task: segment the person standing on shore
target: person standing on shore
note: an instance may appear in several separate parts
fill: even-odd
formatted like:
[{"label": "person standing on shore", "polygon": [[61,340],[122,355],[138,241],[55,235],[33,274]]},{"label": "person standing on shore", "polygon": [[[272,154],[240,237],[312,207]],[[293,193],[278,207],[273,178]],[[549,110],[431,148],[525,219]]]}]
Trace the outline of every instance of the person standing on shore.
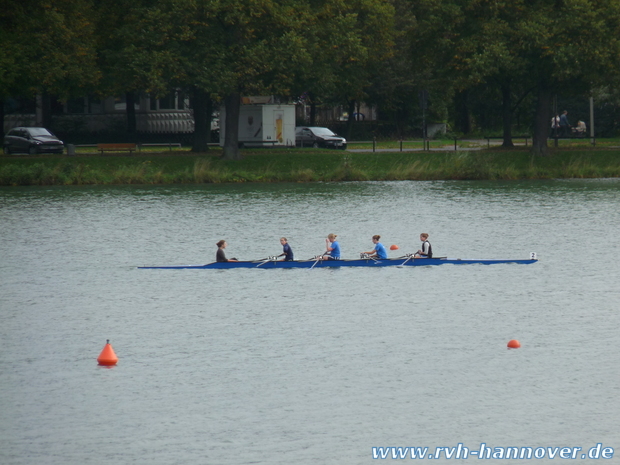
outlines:
[{"label": "person standing on shore", "polygon": [[567,116],[568,113],[565,109],[560,117],[560,126],[562,137],[569,137],[570,133],[570,125]]},{"label": "person standing on shore", "polygon": [[551,120],[551,137],[556,138],[554,137],[559,137],[560,133],[560,117],[557,113]]}]

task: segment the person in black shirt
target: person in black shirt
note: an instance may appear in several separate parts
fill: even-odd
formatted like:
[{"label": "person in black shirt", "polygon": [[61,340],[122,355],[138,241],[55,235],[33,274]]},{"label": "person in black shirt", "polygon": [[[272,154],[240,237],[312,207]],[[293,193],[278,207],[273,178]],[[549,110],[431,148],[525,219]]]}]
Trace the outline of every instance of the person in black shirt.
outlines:
[{"label": "person in black shirt", "polygon": [[280,240],[280,242],[283,247],[283,253],[279,255],[277,256],[279,257],[284,256],[286,257],[282,260],[285,261],[293,261],[294,259],[293,251],[288,243],[287,238],[283,237]]},{"label": "person in black shirt", "polygon": [[427,233],[423,233],[420,235],[420,239],[422,242],[422,248],[415,254],[415,258],[432,258],[433,254],[432,253],[432,247],[429,241],[428,240],[429,235]]},{"label": "person in black shirt", "polygon": [[236,262],[239,261],[235,258],[227,259],[224,250],[228,244],[225,240],[221,240],[217,242],[218,249],[216,253],[216,261],[219,262]]},{"label": "person in black shirt", "polygon": [[571,127],[567,116],[568,112],[565,110],[560,117],[560,122],[561,136],[564,137],[569,137],[571,129]]}]

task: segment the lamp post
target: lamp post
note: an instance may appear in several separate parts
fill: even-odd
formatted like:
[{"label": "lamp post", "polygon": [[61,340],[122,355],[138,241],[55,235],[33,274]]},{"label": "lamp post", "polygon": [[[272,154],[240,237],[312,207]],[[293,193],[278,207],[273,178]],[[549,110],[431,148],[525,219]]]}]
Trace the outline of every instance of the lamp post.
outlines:
[{"label": "lamp post", "polygon": [[425,113],[428,106],[428,90],[420,90],[419,93],[419,103],[422,110],[423,116],[423,138],[424,150],[428,149],[427,148],[427,131]]},{"label": "lamp post", "polygon": [[590,100],[590,130],[591,142],[593,146],[595,144],[594,127],[594,115],[593,102],[593,98],[591,95]]}]

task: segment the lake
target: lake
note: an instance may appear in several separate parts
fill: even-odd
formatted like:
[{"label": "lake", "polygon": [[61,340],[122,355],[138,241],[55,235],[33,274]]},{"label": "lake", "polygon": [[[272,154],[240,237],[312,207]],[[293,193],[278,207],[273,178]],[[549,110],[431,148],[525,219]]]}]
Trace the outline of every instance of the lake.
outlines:
[{"label": "lake", "polygon": [[[598,444],[616,450],[620,445],[620,356],[617,345],[619,327],[620,179],[496,182],[387,182],[162,186],[107,186],[0,188],[0,461],[3,465],[162,464],[373,464],[373,447],[465,447],[476,451],[480,446],[545,448],[547,455],[535,463],[553,463],[548,447],[581,447],[577,460]],[[326,234],[337,233],[345,259],[374,248],[370,237],[380,233],[383,245],[398,245],[391,258],[418,250],[421,232],[427,232],[435,255],[456,258],[526,258],[535,251],[540,261],[531,265],[505,264],[394,268],[179,270],[138,270],[137,265],[205,264],[214,260],[217,240],[228,240],[227,256],[250,261],[281,253],[279,237],[287,237],[298,259],[308,259],[324,251]],[[114,368],[99,367],[95,361],[108,338],[120,360]],[[431,463],[453,463],[443,451]],[[520,340],[521,349],[506,349],[510,339]],[[620,463],[619,452],[604,463]],[[531,463],[527,460],[501,460],[505,463]],[[464,463],[480,460],[472,455]]]}]

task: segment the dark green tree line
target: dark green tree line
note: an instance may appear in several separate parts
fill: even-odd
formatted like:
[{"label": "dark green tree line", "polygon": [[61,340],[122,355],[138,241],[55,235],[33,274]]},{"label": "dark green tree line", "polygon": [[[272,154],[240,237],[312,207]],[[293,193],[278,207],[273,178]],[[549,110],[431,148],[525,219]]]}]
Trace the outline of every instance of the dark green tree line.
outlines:
[{"label": "dark green tree line", "polygon": [[553,96],[588,96],[592,91],[613,101],[620,74],[620,2],[614,0],[131,0],[96,2],[92,0],[34,0],[0,7],[0,99],[39,96],[48,123],[50,94],[63,99],[90,94],[126,96],[129,133],[135,130],[134,100],[143,92],[158,97],[178,88],[190,96],[195,122],[193,151],[206,151],[213,106],[224,105],[227,117],[224,158],[239,159],[237,125],[240,96],[274,94],[290,100],[304,93],[314,102],[348,105],[351,117],[358,101],[374,104],[399,123],[416,119],[418,91],[429,90],[435,117],[446,118],[450,107],[453,121],[467,132],[471,116],[472,100],[497,102],[501,116],[505,146],[512,146],[513,116],[526,114],[524,103],[535,105],[525,125],[533,130],[535,154],[546,155]]},{"label": "dark green tree line", "polygon": [[[94,24],[93,20],[95,15],[91,0],[58,0],[52,1],[35,0],[27,2],[4,2],[0,8],[0,101],[13,96],[42,96],[40,103],[43,111],[43,123],[49,125],[51,116],[49,96],[53,94],[65,98],[84,94],[96,84],[100,77],[100,72],[96,64],[96,50]],[[2,112],[0,121],[4,121],[4,113]]]},{"label": "dark green tree line", "polygon": [[512,116],[517,104],[530,92],[534,92],[536,105],[531,125],[533,133],[533,151],[539,155],[546,155],[553,96],[558,93],[573,95],[586,95],[595,87],[609,81],[618,75],[620,60],[620,3],[614,0],[554,1],[526,0],[447,0],[434,3],[444,34],[443,45],[448,48],[435,55],[445,62],[443,67],[437,62],[434,67],[452,78],[457,92],[464,92],[482,84],[498,88],[501,92],[503,105],[504,145],[512,145],[511,138]]}]

